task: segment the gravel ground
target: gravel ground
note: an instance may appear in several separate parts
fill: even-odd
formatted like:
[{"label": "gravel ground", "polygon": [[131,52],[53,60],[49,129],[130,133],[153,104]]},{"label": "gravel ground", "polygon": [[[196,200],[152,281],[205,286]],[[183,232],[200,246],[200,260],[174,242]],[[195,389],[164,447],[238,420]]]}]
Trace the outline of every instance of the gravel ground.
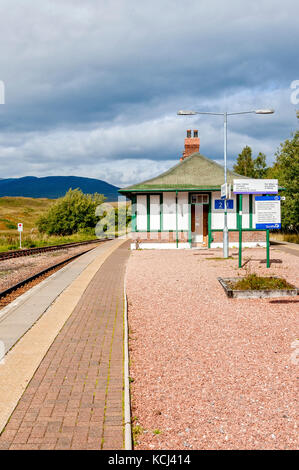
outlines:
[{"label": "gravel ground", "polygon": [[[206,259],[222,255],[219,250],[166,251],[132,251],[127,268],[127,285],[130,346],[130,367],[132,402],[132,416],[143,431],[137,438],[136,449],[294,449],[298,447],[296,436],[296,376],[298,369],[291,356],[294,351],[294,342],[298,336],[296,321],[299,311],[299,299],[290,297],[267,299],[228,299],[216,277],[235,277],[239,271],[236,252],[233,259],[225,261]],[[299,285],[298,257],[271,248],[271,269],[265,269],[265,249],[244,249],[244,259],[252,258],[242,270],[242,275],[249,271],[267,275],[281,275],[293,284]]]},{"label": "gravel ground", "polygon": [[83,251],[96,246],[95,244],[87,244],[82,246],[38,254],[18,258],[14,258],[0,261],[0,292],[21,281],[37,273],[42,270],[47,268]]}]

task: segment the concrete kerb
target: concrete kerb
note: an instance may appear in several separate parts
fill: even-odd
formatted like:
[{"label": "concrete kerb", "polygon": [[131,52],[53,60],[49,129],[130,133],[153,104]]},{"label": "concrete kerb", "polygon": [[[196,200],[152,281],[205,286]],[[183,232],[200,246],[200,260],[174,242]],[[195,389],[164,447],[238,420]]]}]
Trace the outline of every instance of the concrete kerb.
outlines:
[{"label": "concrete kerb", "polygon": [[114,251],[127,240],[123,239],[121,240],[115,240],[113,244],[109,246],[107,250],[90,263],[87,267],[76,279],[72,284],[68,286],[48,309],[32,327],[15,345],[6,355],[4,364],[0,365],[0,433],[1,433],[28,384],[32,378],[40,363],[58,334],[72,313],[83,293],[93,277],[104,262],[110,255]]},{"label": "concrete kerb", "polygon": [[[66,265],[58,271],[57,271],[49,276],[38,284],[34,286],[27,291],[23,294],[18,297],[9,304],[0,310],[0,322],[6,318],[15,308],[19,306],[27,300],[30,296],[34,295],[37,291],[42,289],[45,285],[49,284],[51,281],[57,277],[59,273],[61,273],[66,270],[67,270],[68,266],[69,265]],[[63,291],[58,294],[57,297],[65,290],[64,288]]]},{"label": "concrete kerb", "polygon": [[124,281],[124,411],[125,433],[125,450],[132,450],[132,441],[131,418],[130,395],[129,367],[129,362],[128,329],[128,310],[127,306],[126,283],[126,275]]}]

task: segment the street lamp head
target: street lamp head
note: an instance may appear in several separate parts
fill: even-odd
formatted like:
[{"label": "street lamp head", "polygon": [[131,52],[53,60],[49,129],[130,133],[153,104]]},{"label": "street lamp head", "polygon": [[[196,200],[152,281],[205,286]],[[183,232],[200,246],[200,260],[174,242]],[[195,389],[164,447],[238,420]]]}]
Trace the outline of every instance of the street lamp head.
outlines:
[{"label": "street lamp head", "polygon": [[275,112],[274,109],[258,109],[260,110],[255,110],[255,113],[258,114],[273,114]]},{"label": "street lamp head", "polygon": [[188,110],[189,111],[183,110],[181,110],[177,112],[177,115],[194,115],[198,114],[197,112]]}]

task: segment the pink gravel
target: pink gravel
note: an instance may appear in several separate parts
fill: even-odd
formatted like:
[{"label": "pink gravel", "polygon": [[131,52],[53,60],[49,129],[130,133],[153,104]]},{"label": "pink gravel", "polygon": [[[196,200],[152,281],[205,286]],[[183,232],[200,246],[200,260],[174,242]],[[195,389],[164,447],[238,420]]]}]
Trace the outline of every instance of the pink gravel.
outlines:
[{"label": "pink gravel", "polygon": [[[298,337],[296,319],[299,312],[299,299],[290,297],[267,299],[228,299],[216,277],[236,277],[239,273],[236,252],[233,260],[207,260],[208,256],[221,256],[220,250],[150,251],[132,251],[127,270],[127,283],[129,331],[132,415],[143,430],[134,449],[294,449],[298,447],[296,419],[296,382],[297,366],[291,357],[294,352],[294,342]],[[270,257],[275,261],[268,270],[261,261],[265,259],[265,249],[244,249],[244,258],[251,258],[246,269],[264,275],[281,275],[291,283],[299,286],[298,257],[272,248]],[[240,272],[245,275],[245,268]]]}]

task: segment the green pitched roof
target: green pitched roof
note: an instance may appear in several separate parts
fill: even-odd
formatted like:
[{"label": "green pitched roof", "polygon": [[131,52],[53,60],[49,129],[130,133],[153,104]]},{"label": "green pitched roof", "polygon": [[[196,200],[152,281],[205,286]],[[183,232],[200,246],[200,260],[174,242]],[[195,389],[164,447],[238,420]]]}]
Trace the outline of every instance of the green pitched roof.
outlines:
[{"label": "green pitched roof", "polygon": [[[195,153],[181,161],[176,165],[160,175],[148,180],[125,188],[121,188],[119,192],[124,193],[140,191],[150,191],[173,190],[177,189],[182,190],[206,190],[219,189],[224,182],[224,169],[222,166],[198,153]],[[228,183],[233,183],[233,178],[247,178],[228,170],[227,173],[227,179]]]}]

